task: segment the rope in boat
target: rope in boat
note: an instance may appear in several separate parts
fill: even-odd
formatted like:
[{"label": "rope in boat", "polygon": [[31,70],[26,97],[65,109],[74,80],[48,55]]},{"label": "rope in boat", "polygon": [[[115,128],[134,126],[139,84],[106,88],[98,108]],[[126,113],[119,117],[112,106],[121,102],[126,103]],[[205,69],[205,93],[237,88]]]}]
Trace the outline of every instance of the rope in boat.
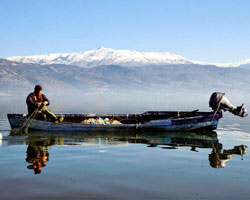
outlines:
[{"label": "rope in boat", "polygon": [[32,123],[33,123],[37,116],[40,110],[39,108],[36,108],[33,112],[26,120],[21,126],[21,127],[18,128],[20,132],[21,131],[24,129],[26,132]]}]

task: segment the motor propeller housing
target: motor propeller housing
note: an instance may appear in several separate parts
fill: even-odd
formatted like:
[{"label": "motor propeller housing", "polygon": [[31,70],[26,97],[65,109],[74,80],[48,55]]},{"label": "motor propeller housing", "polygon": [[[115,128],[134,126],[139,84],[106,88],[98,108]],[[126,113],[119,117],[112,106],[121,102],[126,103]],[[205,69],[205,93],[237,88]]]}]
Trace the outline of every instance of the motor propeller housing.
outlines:
[{"label": "motor propeller housing", "polygon": [[211,96],[209,101],[209,105],[215,112],[220,110],[227,111],[228,111],[234,114],[235,115],[242,117],[246,117],[248,115],[247,113],[247,109],[243,108],[244,103],[243,105],[237,107],[231,104],[229,100],[226,98],[225,93],[218,92],[214,92]]}]

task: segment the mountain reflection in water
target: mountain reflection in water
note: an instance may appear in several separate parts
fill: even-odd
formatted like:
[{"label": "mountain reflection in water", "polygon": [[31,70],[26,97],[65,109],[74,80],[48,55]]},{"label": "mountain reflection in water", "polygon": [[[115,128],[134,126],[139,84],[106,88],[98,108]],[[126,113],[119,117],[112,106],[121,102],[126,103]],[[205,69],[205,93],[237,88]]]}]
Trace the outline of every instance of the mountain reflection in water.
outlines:
[{"label": "mountain reflection in water", "polygon": [[88,133],[60,133],[38,132],[32,132],[26,139],[26,143],[28,146],[26,153],[26,160],[29,164],[26,168],[34,170],[34,174],[40,174],[43,168],[49,160],[49,150],[51,146],[56,145],[125,145],[130,143],[133,144],[147,144],[147,147],[154,147],[169,150],[174,149],[178,149],[182,147],[190,147],[190,150],[194,152],[199,152],[199,148],[212,148],[211,152],[208,157],[209,162],[211,167],[216,168],[224,168],[226,165],[226,161],[232,160],[232,155],[239,155],[243,157],[247,152],[247,146],[245,145],[234,146],[234,148],[226,150],[225,148],[223,151],[223,145],[219,141],[216,132],[211,132],[208,134],[202,134],[189,132],[183,133],[144,133],[140,134],[126,133]]}]

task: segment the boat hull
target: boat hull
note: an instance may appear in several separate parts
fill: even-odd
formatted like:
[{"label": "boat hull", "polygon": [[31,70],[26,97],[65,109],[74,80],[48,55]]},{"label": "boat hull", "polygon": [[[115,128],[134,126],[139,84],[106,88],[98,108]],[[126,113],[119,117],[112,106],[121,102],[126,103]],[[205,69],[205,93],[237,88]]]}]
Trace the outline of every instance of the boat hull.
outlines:
[{"label": "boat hull", "polygon": [[[152,120],[145,123],[120,124],[108,124],[104,125],[100,124],[86,124],[71,122],[64,122],[57,124],[48,121],[34,120],[30,126],[29,125],[29,130],[46,131],[63,131],[92,132],[107,132],[128,131],[139,131],[150,130],[169,131],[173,132],[174,131],[186,131],[203,130],[201,129],[208,130],[212,130],[216,129],[220,118],[223,116],[220,112],[213,117],[213,112],[189,117]],[[26,117],[21,114],[8,114],[8,118],[10,125],[12,129],[16,129],[20,128],[27,119]],[[67,114],[63,115],[67,117]]]}]

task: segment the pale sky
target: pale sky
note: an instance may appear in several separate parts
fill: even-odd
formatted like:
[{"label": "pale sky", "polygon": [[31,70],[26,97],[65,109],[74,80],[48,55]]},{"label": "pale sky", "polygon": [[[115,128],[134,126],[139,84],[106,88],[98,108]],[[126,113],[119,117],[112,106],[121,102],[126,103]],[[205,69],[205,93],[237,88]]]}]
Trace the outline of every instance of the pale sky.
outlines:
[{"label": "pale sky", "polygon": [[245,0],[146,0],[37,0],[0,0],[0,58],[19,55],[24,56],[52,53],[75,52],[80,52],[97,48],[101,46],[117,49],[132,49],[140,51],[170,52],[178,54],[192,60],[198,60],[208,62],[233,62],[250,58],[250,1]]}]

